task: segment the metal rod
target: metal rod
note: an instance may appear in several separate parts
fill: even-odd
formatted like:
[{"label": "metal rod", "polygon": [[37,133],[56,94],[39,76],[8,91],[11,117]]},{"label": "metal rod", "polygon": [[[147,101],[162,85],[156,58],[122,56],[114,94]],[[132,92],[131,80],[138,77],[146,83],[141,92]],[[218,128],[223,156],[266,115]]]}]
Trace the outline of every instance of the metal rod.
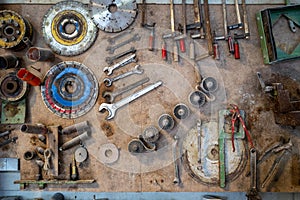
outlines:
[{"label": "metal rod", "polygon": [[242,0],[243,16],[244,28],[245,38],[248,39],[250,38],[250,34],[249,27],[248,22],[249,24],[248,19],[246,4],[246,0]]},{"label": "metal rod", "polygon": [[208,51],[209,55],[213,55],[213,39],[211,29],[210,22],[209,7],[208,0],[204,0],[204,9],[206,20],[205,19],[206,27],[206,33],[207,37]]},{"label": "metal rod", "polygon": [[61,151],[63,151],[72,147],[76,145],[80,144],[81,141],[85,140],[89,137],[87,132],[85,132],[80,135],[64,143],[59,149]]},{"label": "metal rod", "polygon": [[223,15],[224,30],[224,33],[225,39],[228,35],[227,22],[227,9],[226,0],[222,0]]},{"label": "metal rod", "polygon": [[88,121],[84,121],[79,123],[63,128],[62,130],[62,134],[69,134],[74,133],[76,132],[80,134],[90,129],[90,125],[89,127]]}]

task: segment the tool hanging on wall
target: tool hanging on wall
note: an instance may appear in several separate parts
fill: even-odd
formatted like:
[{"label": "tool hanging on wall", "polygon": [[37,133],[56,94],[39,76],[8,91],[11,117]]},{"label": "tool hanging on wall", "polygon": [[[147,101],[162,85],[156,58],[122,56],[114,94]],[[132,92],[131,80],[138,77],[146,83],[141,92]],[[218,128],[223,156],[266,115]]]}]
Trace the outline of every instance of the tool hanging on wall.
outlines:
[{"label": "tool hanging on wall", "polygon": [[188,24],[186,27],[187,30],[197,30],[196,34],[195,32],[191,33],[191,38],[194,39],[199,39],[197,38],[204,39],[205,37],[204,19],[204,18],[202,6],[201,0],[193,0],[194,16],[194,23],[192,24]]},{"label": "tool hanging on wall", "polygon": [[187,36],[187,32],[186,25],[187,27],[186,16],[186,1],[184,0],[182,0],[182,21],[183,25],[179,24],[178,30],[182,33],[181,34],[175,37],[174,38],[175,41],[179,41],[180,52],[185,53],[186,49],[185,44],[185,39]]},{"label": "tool hanging on wall", "polygon": [[146,19],[147,9],[146,0],[142,0],[142,12],[141,16],[142,14],[141,26],[148,30],[150,30],[150,32],[148,44],[148,49],[149,51],[153,51],[154,50],[155,38],[155,27],[156,23],[154,23],[150,24],[146,23]]}]

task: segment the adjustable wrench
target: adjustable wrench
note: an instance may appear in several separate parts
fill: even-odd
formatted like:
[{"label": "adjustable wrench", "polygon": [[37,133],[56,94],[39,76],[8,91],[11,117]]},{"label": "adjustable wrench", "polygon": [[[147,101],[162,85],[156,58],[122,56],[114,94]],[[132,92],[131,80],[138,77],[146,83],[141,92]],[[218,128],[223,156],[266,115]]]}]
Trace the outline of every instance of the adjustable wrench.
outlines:
[{"label": "adjustable wrench", "polygon": [[136,58],[135,60],[136,54],[132,54],[134,55],[129,56],[123,60],[118,63],[114,65],[109,67],[106,67],[102,70],[105,72],[107,72],[107,75],[111,75],[115,69],[122,67],[132,62],[137,62]]},{"label": "adjustable wrench", "polygon": [[103,98],[105,98],[109,103],[113,102],[116,97],[120,95],[137,87],[149,81],[150,80],[147,76],[147,78],[145,78],[130,85],[126,86],[125,87],[115,91],[114,92],[106,91],[103,93]]},{"label": "adjustable wrench", "polygon": [[112,83],[120,79],[125,78],[131,75],[136,74],[141,74],[145,71],[142,69],[140,69],[140,65],[136,65],[133,70],[129,71],[115,77],[111,78],[105,78],[104,81],[106,87],[108,87],[112,85]]},{"label": "adjustable wrench", "polygon": [[139,34],[135,34],[135,35],[127,40],[124,41],[114,46],[108,46],[106,49],[107,52],[108,50],[110,54],[113,54],[115,50],[125,45],[135,41],[139,41],[141,37],[140,38]]},{"label": "adjustable wrench", "polygon": [[108,120],[113,119],[115,115],[117,110],[122,107],[128,104],[138,98],[153,90],[158,87],[162,85],[163,81],[159,81],[155,83],[146,87],[139,91],[117,102],[112,104],[104,103],[101,104],[99,108],[99,111],[107,110],[109,114],[108,115],[106,118]]},{"label": "adjustable wrench", "polygon": [[133,47],[130,48],[130,49],[119,54],[111,57],[106,57],[105,62],[106,60],[106,63],[110,65],[116,60],[129,54],[137,52],[135,51],[137,50]]}]

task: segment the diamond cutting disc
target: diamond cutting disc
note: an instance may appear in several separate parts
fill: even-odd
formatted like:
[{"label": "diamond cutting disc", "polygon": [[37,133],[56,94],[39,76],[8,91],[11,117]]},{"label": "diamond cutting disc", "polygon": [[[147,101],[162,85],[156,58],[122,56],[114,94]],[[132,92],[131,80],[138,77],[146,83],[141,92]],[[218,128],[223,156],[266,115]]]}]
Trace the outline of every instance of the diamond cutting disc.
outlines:
[{"label": "diamond cutting disc", "polygon": [[43,100],[48,109],[55,114],[63,118],[76,118],[85,114],[93,107],[97,99],[98,95],[98,83],[96,78],[90,69],[84,65],[80,63],[73,61],[66,61],[53,66],[47,73],[45,77],[45,83],[41,87],[41,92]]},{"label": "diamond cutting disc", "polygon": [[66,56],[72,56],[80,54],[87,50],[94,42],[96,38],[97,34],[97,28],[90,17],[88,7],[82,3],[74,1],[63,1],[58,3],[49,9],[47,14],[44,17],[42,28],[43,34],[45,41],[50,47],[52,50],[58,54]]},{"label": "diamond cutting disc", "polygon": [[106,32],[119,32],[125,29],[131,25],[134,21],[137,14],[137,5],[135,0],[92,0],[91,3],[90,11],[93,19],[98,28]]}]

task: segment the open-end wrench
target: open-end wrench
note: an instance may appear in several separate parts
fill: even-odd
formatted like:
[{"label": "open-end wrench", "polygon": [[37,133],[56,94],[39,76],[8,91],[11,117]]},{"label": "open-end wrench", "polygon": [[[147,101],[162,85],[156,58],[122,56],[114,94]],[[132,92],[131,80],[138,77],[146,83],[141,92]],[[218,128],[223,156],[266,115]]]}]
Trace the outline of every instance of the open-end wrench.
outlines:
[{"label": "open-end wrench", "polygon": [[106,102],[112,103],[116,97],[120,95],[137,87],[149,81],[150,80],[147,76],[147,78],[142,79],[134,83],[124,87],[120,89],[113,92],[107,91],[104,92],[102,96],[108,101]]},{"label": "open-end wrench", "polygon": [[130,49],[119,54],[111,57],[106,57],[105,62],[106,60],[106,63],[110,65],[116,60],[129,54],[137,52],[135,51],[137,50],[133,47],[130,48]]},{"label": "open-end wrench", "polygon": [[136,58],[135,60],[136,54],[132,54],[134,55],[131,55],[125,58],[125,59],[114,65],[109,67],[106,67],[102,70],[105,72],[107,72],[107,75],[111,75],[115,69],[122,67],[132,62],[137,62]]},{"label": "open-end wrench", "polygon": [[175,141],[173,145],[173,154],[174,170],[174,178],[173,183],[179,185],[181,182],[179,168],[177,160],[178,159],[177,156],[177,147],[179,138],[176,134],[174,137],[174,139]]},{"label": "open-end wrench", "polygon": [[136,34],[134,35],[130,38],[129,39],[124,41],[120,43],[115,45],[116,46],[108,46],[106,49],[107,52],[108,50],[110,54],[113,54],[115,50],[125,45],[135,41],[139,41],[141,37],[140,36],[139,34]]},{"label": "open-end wrench", "polygon": [[161,81],[159,81],[155,83],[146,87],[139,91],[117,102],[112,104],[104,103],[101,104],[99,108],[99,111],[102,112],[103,110],[107,110],[109,114],[108,115],[106,118],[106,120],[108,120],[113,119],[115,115],[117,110],[122,107],[128,104],[138,98],[153,90],[158,87],[162,85],[164,83]]},{"label": "open-end wrench", "polygon": [[117,81],[117,80],[125,78],[134,74],[141,74],[145,71],[142,69],[140,69],[140,65],[136,65],[133,70],[126,72],[115,77],[109,78],[105,78],[104,81],[105,86],[107,87],[111,86],[113,82]]},{"label": "open-end wrench", "polygon": [[248,200],[261,200],[261,196],[260,198],[257,188],[257,161],[256,150],[255,148],[251,148],[250,151],[250,170],[251,176],[250,185],[250,189],[247,193],[246,195]]},{"label": "open-end wrench", "polygon": [[108,37],[108,41],[111,45],[115,44],[116,40],[117,40],[123,37],[132,32],[133,28],[132,28],[130,29],[129,29],[120,33],[109,38]]}]

